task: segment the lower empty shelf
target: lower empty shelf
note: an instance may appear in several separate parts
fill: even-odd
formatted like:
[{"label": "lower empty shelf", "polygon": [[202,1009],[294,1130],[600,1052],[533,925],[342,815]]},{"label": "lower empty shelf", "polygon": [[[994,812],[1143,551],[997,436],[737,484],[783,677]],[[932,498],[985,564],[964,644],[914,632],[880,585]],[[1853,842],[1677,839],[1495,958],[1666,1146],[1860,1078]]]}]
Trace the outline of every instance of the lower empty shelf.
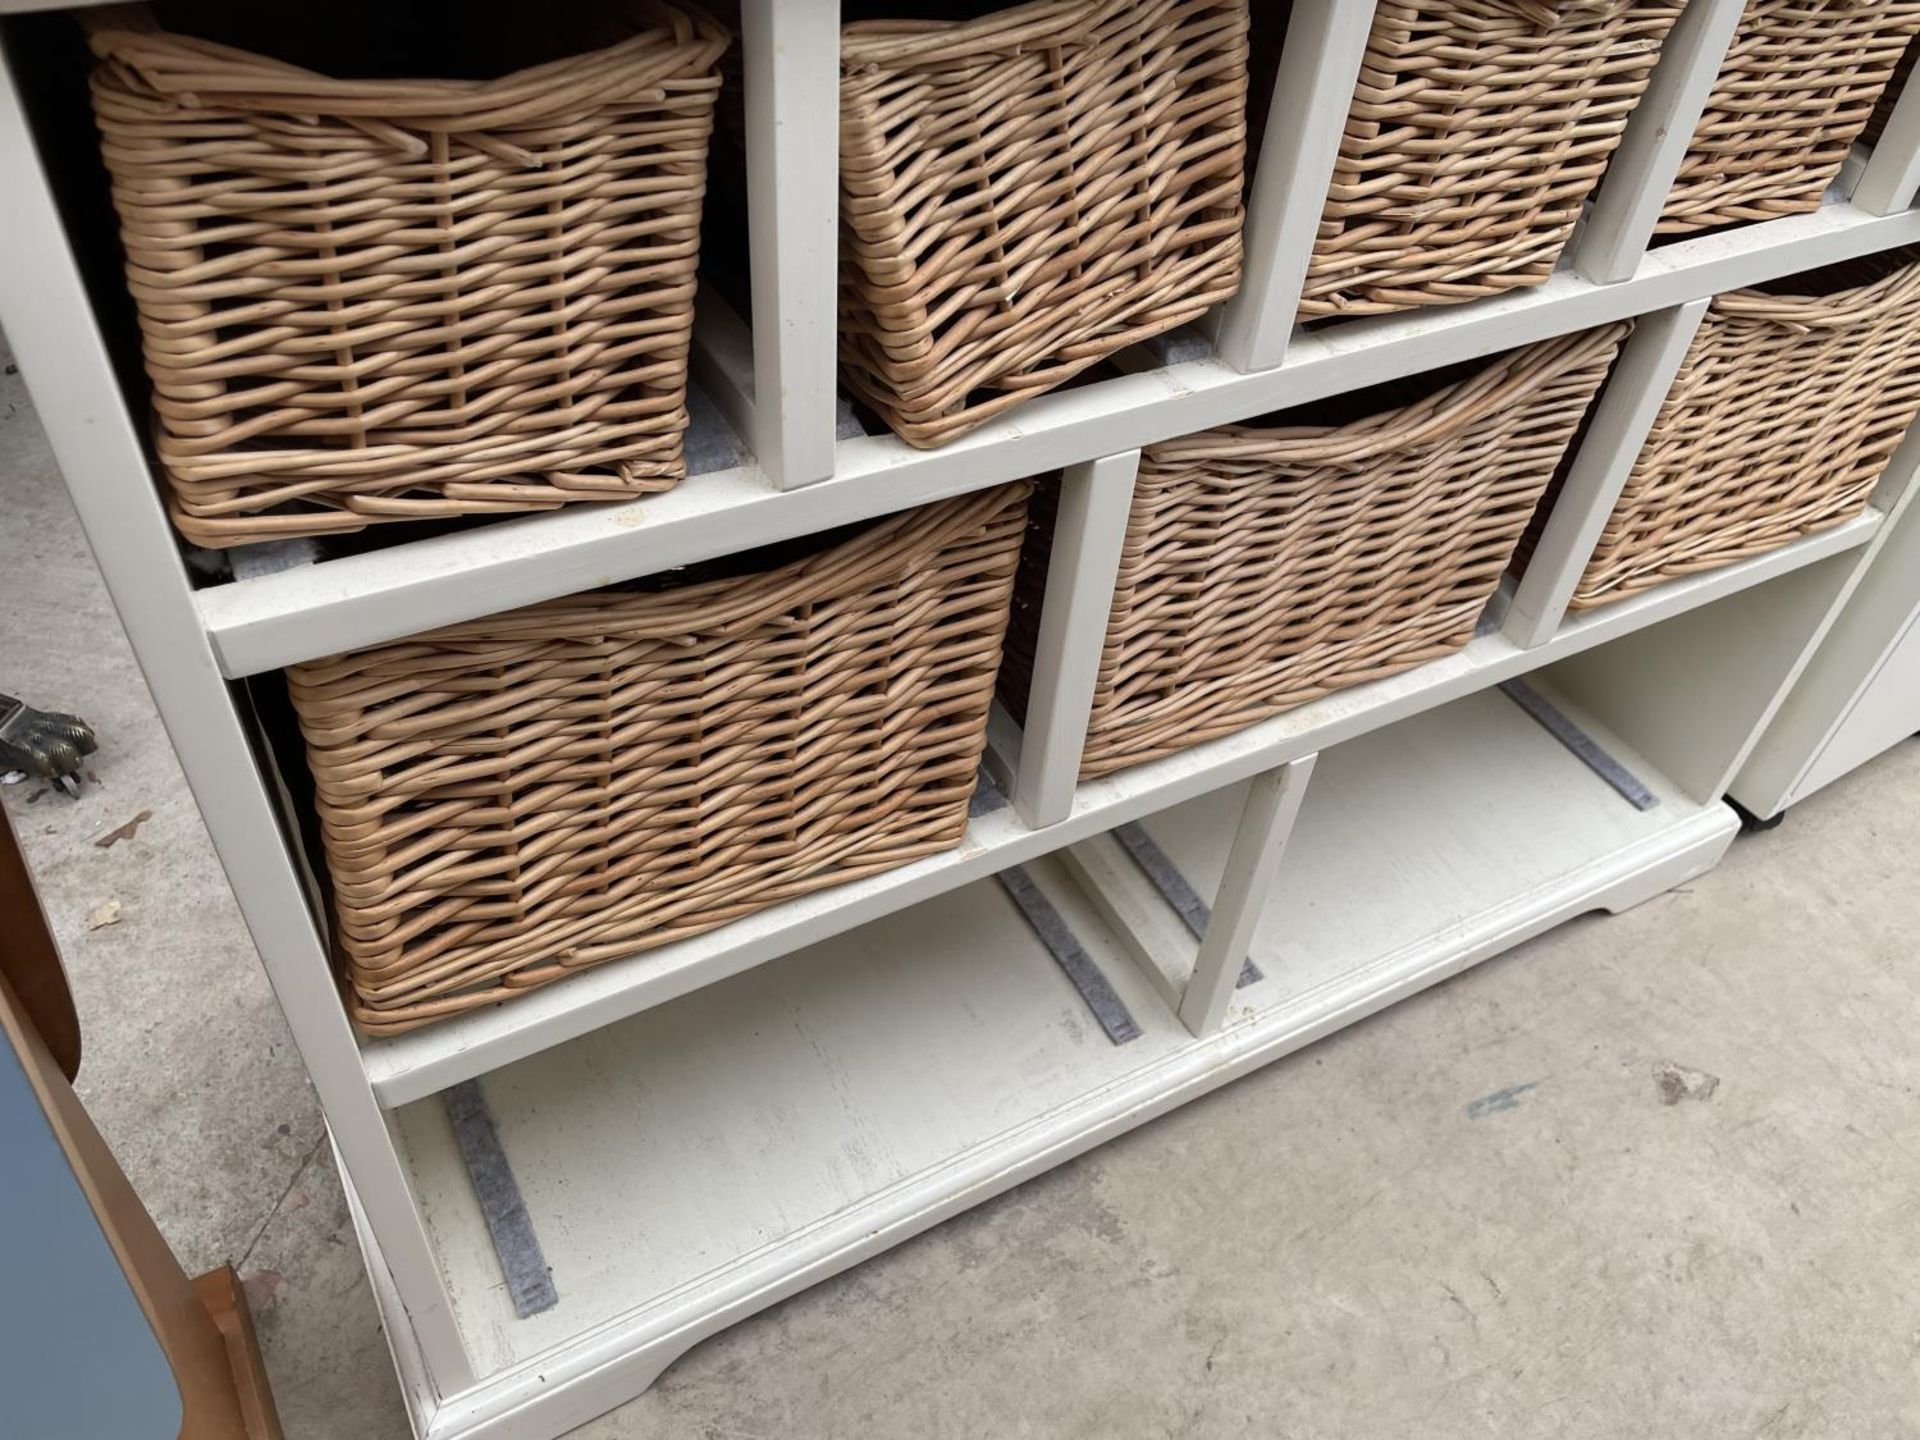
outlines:
[{"label": "lower empty shelf", "polygon": [[[1265,979],[1236,993],[1239,1015],[1306,1000],[1330,985],[1365,992],[1375,971],[1392,971],[1410,957],[1445,954],[1478,959],[1558,921],[1561,901],[1593,890],[1616,859],[1700,819],[1730,826],[1725,806],[1701,807],[1599,724],[1548,693],[1547,698],[1655,797],[1656,805],[1640,810],[1498,689],[1484,691],[1325,753],[1318,762],[1273,892],[1248,950]],[[1239,784],[1148,817],[1143,826],[1201,895],[1210,896],[1218,885],[1246,787]]]},{"label": "lower empty shelf", "polygon": [[[1661,799],[1638,811],[1498,692],[1478,694],[1323,754],[1253,951],[1267,978],[1240,991],[1228,1025],[1200,1040],[1183,1030],[1056,860],[1031,867],[1140,1024],[1138,1039],[1112,1045],[997,882],[974,884],[499,1070],[482,1083],[560,1296],[553,1310],[519,1320],[438,1098],[400,1108],[396,1120],[480,1384],[423,1419],[427,1434],[513,1436],[520,1406],[562,1402],[582,1419],[643,1389],[662,1366],[707,1334],[1120,1132],[1577,912],[1633,903],[1713,865],[1734,834],[1732,812],[1691,802],[1637,757],[1614,751]],[[1217,876],[1239,801],[1228,791],[1149,820],[1149,828],[1205,894]]]}]

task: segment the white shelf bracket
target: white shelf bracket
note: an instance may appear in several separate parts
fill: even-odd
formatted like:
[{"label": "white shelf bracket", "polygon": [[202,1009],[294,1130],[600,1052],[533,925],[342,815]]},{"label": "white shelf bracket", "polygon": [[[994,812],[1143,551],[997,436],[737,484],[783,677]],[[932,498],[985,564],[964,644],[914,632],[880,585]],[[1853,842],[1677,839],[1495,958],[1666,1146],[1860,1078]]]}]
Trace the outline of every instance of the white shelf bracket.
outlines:
[{"label": "white shelf bracket", "polygon": [[415,1327],[423,1355],[442,1394],[466,1388],[475,1378],[453,1318],[448,1293],[402,1163],[368,1080],[299,879],[267,797],[268,790],[198,619],[175,543],[59,221],[4,54],[0,54],[0,193],[8,197],[7,223],[0,230],[0,313],[91,547],[322,1105],[344,1166],[379,1234],[395,1286]]},{"label": "white shelf bracket", "polygon": [[1178,1011],[1182,1023],[1197,1037],[1213,1032],[1224,1022],[1255,928],[1264,909],[1318,756],[1308,755],[1285,766],[1259,774],[1251,782],[1212,908],[1212,913]]},{"label": "white shelf bracket", "polygon": [[1156,880],[1113,834],[1102,834],[1055,853],[1135,965],[1169,1008],[1196,1037],[1213,1032],[1223,1023],[1240,978],[1256,926],[1265,907],[1317,758],[1313,753],[1251,777],[1198,949],[1187,917],[1178,912]]},{"label": "white shelf bracket", "polygon": [[1549,641],[1559,628],[1574,593],[1710,302],[1700,299],[1641,319],[1624,343],[1535,549],[1513,594],[1501,627],[1506,637],[1519,648],[1533,649]]},{"label": "white shelf bracket", "polygon": [[761,465],[782,490],[828,479],[834,471],[836,445],[839,50],[839,0],[810,0],[804,4],[743,0],[741,11],[753,328],[753,392],[751,444]]},{"label": "white shelf bracket", "polygon": [[1911,208],[1920,189],[1920,84],[1908,79],[1850,197],[1854,206],[1876,215],[1891,215]]},{"label": "white shelf bracket", "polygon": [[1616,149],[1572,253],[1578,274],[1597,284],[1612,284],[1632,278],[1644,256],[1745,7],[1745,0],[1691,0],[1675,21],[1664,42],[1660,59]]},{"label": "white shelf bracket", "polygon": [[1054,853],[1054,857],[1076,884],[1142,976],[1149,982],[1169,1011],[1178,1013],[1191,972],[1195,941],[1182,920],[1163,899],[1114,835],[1105,832]]},{"label": "white shelf bracket", "polygon": [[1295,0],[1248,201],[1243,279],[1239,292],[1219,309],[1214,336],[1216,354],[1241,373],[1272,369],[1284,359],[1372,25],[1374,0]]},{"label": "white shelf bracket", "polygon": [[1011,800],[1017,814],[1032,829],[1058,823],[1071,813],[1118,570],[1130,516],[1140,451],[1131,450],[1063,470],[1024,727]]}]

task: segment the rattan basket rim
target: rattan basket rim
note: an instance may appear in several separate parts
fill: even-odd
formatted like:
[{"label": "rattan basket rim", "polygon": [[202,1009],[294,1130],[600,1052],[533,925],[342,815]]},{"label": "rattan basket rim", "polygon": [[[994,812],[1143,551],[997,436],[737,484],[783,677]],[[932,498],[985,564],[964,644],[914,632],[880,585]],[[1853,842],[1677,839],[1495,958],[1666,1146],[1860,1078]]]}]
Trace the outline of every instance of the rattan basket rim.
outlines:
[{"label": "rattan basket rim", "polygon": [[[967,20],[915,19],[877,19],[852,22],[842,27],[841,57],[843,65],[892,64],[945,61],[986,50],[1017,52],[1030,44],[1043,48],[1072,43],[1091,15],[1104,15],[1132,8],[1132,0],[1031,0],[1027,3]],[[1617,0],[1479,0],[1483,5],[1516,13],[1541,25],[1552,25],[1566,10],[1605,9]]]},{"label": "rattan basket rim", "polygon": [[1908,263],[1872,280],[1819,295],[1782,295],[1756,289],[1729,291],[1714,298],[1713,306],[1722,315],[1775,323],[1791,329],[1839,328],[1872,322],[1920,297],[1920,263]]},{"label": "rattan basket rim", "polygon": [[1228,425],[1147,447],[1146,456],[1157,464],[1186,464],[1221,458],[1261,458],[1292,466],[1359,465],[1382,455],[1453,438],[1521,396],[1590,361],[1594,353],[1614,346],[1630,327],[1629,322],[1617,322],[1502,355],[1476,373],[1444,386],[1420,400],[1345,424],[1266,427],[1244,424]]},{"label": "rattan basket rim", "polygon": [[164,30],[146,4],[118,5],[86,13],[89,43],[96,57],[120,66],[161,97],[194,107],[210,103],[229,110],[345,120],[398,122],[414,130],[468,132],[526,124],[579,109],[583,99],[598,104],[662,99],[660,83],[680,73],[712,67],[731,42],[727,29],[698,8],[671,0],[628,0],[654,27],[620,41],[487,79],[335,78],[243,49]]},{"label": "rattan basket rim", "polygon": [[[765,571],[704,581],[673,589],[653,591],[596,590],[537,603],[509,612],[448,626],[377,646],[418,670],[427,646],[439,651],[463,643],[494,646],[517,638],[530,641],[579,640],[585,642],[600,638],[615,619],[624,638],[673,640],[696,628],[704,635],[724,635],[768,622],[820,588],[821,578],[844,571],[877,569],[910,563],[918,556],[939,550],[1010,504],[1009,486],[1002,485],[971,493],[966,504],[948,506],[933,524],[922,507],[901,511],[819,551]],[[367,670],[369,650],[303,663],[288,670],[289,681],[297,687],[323,686],[343,674]],[[1012,482],[1031,491],[1030,480]]]},{"label": "rattan basket rim", "polygon": [[966,20],[916,19],[880,19],[853,21],[842,27],[841,56],[843,66],[942,63],[987,51],[1018,53],[1025,48],[1046,49],[1083,43],[1080,38],[1093,18],[1133,9],[1133,0],[1030,0],[1023,4]]}]

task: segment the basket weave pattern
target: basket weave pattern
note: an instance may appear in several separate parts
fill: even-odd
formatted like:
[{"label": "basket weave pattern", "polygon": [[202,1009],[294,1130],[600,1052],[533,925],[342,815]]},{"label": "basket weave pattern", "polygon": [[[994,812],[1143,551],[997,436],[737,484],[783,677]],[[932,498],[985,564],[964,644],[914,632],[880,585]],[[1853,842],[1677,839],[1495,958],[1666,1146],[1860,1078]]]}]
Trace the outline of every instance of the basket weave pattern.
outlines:
[{"label": "basket weave pattern", "polygon": [[1679,233],[1814,211],[1838,173],[1852,143],[1868,123],[1910,40],[1920,32],[1920,4],[1912,0],[1749,0],[1657,226],[1658,233]]},{"label": "basket weave pattern", "polygon": [[[1622,323],[1514,352],[1416,402],[1342,426],[1230,426],[1150,447],[1143,454],[1096,689],[1081,775],[1089,778],[1178,752],[1327,694],[1446,655],[1465,644],[1628,327]],[[1031,628],[1045,580],[1045,534],[1028,541],[1015,628]],[[1011,708],[1023,709],[1027,644],[1010,638],[1004,694]]]},{"label": "basket weave pattern", "polygon": [[1196,318],[1237,289],[1240,276],[1247,40],[1246,0],[1042,0],[969,22],[861,22],[845,27],[842,40],[840,357],[846,384],[914,446],[941,445],[1032,395],[1051,389],[1112,352]]},{"label": "basket weave pattern", "polygon": [[[1884,467],[1920,409],[1920,260],[1830,295],[1791,296],[1749,291],[1726,293],[1712,301],[1571,602],[1575,608],[1591,608],[1675,578],[1747,559],[1861,515]],[[1855,275],[1874,262],[1855,262]]]},{"label": "basket weave pattern", "polygon": [[391,1033],[508,997],[585,967],[694,935],[782,900],[897,866],[960,842],[984,737],[1030,488],[1024,481],[893,517],[812,557],[768,572],[656,593],[594,592],[289,670],[290,689],[308,746],[354,1017],[371,1033]]},{"label": "basket weave pattern", "polygon": [[122,12],[95,27],[93,93],[153,385],[158,447],[178,528],[207,547],[359,529],[373,522],[532,510],[669,489],[683,473],[684,390],[707,150],[724,31],[694,11],[642,0],[647,29],[612,47],[489,81],[336,80],[227,47],[157,31]]},{"label": "basket weave pattern", "polygon": [[1299,307],[1301,318],[1386,313],[1469,300],[1540,283],[1549,277],[1655,66],[1661,43],[1681,8],[1680,0],[1589,0],[1585,3],[1524,3],[1520,0],[1388,0],[1378,6]]}]

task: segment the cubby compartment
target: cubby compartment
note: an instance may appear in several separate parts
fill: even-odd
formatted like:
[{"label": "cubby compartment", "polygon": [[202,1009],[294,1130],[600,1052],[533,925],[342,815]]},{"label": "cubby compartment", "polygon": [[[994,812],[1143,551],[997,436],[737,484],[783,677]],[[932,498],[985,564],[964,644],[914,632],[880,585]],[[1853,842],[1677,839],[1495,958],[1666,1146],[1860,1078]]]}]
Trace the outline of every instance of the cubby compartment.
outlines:
[{"label": "cubby compartment", "polygon": [[[1148,446],[1141,454],[1079,773],[1099,776],[1229,734],[1324,695],[1440,658],[1465,646],[1629,327],[1617,324],[1543,343],[1483,362],[1353,393],[1292,413]],[[1024,554],[1000,694],[1015,716],[1023,715],[1050,566],[1053,507],[1043,492]]]},{"label": "cubby compartment", "polygon": [[1675,235],[1817,210],[1893,79],[1905,49],[1920,30],[1920,4],[1910,0],[1748,0],[1657,223],[1657,234]]},{"label": "cubby compartment", "polygon": [[[403,23],[369,5],[350,6],[324,23],[198,4],[105,10],[84,18],[96,57],[92,92],[151,379],[155,445],[175,527],[207,548],[353,531],[375,524],[512,513],[663,491],[683,477],[687,371],[708,142],[726,32],[699,9],[639,0],[631,8],[565,7],[543,14],[446,7]],[[377,61],[365,40],[375,25],[385,42]]]},{"label": "cubby compartment", "polygon": [[[1501,689],[1486,690],[1321,753],[1247,954],[1263,978],[1238,989],[1228,1024],[1270,1011],[1339,1009],[1381,988],[1398,995],[1593,907],[1598,893],[1618,908],[1639,895],[1631,880],[1639,865],[1732,830],[1731,813],[1691,798],[1658,768],[1544,681],[1526,681],[1528,704],[1546,704],[1654,802],[1642,809]],[[1220,883],[1246,789],[1237,785],[1148,817],[1142,827],[1196,892],[1209,896]],[[1176,985],[1187,979],[1171,955],[1159,957]]]},{"label": "cubby compartment", "polygon": [[[1910,246],[1718,296],[1708,305],[1569,602],[1574,610],[1599,606],[1673,580],[1759,556],[1861,516],[1920,407],[1920,251]],[[1524,556],[1544,529],[1557,495],[1549,494],[1521,550]]]},{"label": "cubby compartment", "polygon": [[351,1013],[366,1032],[386,1035],[515,997],[589,967],[697,934],[786,899],[889,869],[958,844],[965,831],[1000,655],[1029,486],[1016,482],[775,552],[751,554],[666,582],[595,591],[291,668],[287,683],[304,737]]},{"label": "cubby compartment", "polygon": [[[1611,0],[1582,4],[1521,0],[1386,0],[1377,4],[1297,310],[1301,320],[1379,314],[1468,301],[1540,284],[1552,274],[1650,79],[1682,0]],[[1261,135],[1293,10],[1291,3],[1255,6],[1250,136]]]},{"label": "cubby compartment", "polygon": [[1058,1145],[1090,1144],[1079,1127],[1115,1091],[1179,1063],[1186,1037],[1127,966],[1091,911],[1049,861],[1031,869],[1143,1029],[1125,1046],[1111,1043],[1005,891],[993,879],[964,888],[490,1075],[480,1083],[561,1299],[553,1310],[517,1320],[486,1225],[438,1096],[395,1112],[462,1329],[483,1376],[526,1360],[598,1325],[661,1338],[717,1301],[766,1302],[766,1287],[797,1289],[796,1263],[828,1274],[884,1244],[887,1230],[915,1231],[1021,1178],[1014,1168]]},{"label": "cubby compartment", "polygon": [[[516,1319],[482,1210],[438,1096],[401,1107],[397,1123],[460,1326],[482,1376],[531,1362],[583,1332],[613,1338],[655,1370],[702,1333],[968,1206],[1051,1164],[1586,909],[1630,904],[1711,864],[1736,828],[1731,810],[1696,802],[1584,714],[1579,723],[1658,799],[1638,810],[1505,695],[1485,691],[1322,754],[1251,950],[1264,978],[1239,990],[1226,1026],[1202,1038],[1188,1033],[1060,859],[1037,860],[1027,870],[1138,1025],[1137,1038],[1114,1044],[998,881],[981,881],[492,1073],[480,1083],[560,1299],[551,1311]],[[1145,825],[1199,888],[1212,889],[1243,787],[1235,786],[1152,816]]]},{"label": "cubby compartment", "polygon": [[944,444],[1126,347],[1189,322],[1234,293],[1240,281],[1248,21],[1246,0],[1043,0],[1009,7],[949,6],[925,20],[910,6],[867,5],[841,35],[839,352],[844,379],[902,438],[919,447]]}]

